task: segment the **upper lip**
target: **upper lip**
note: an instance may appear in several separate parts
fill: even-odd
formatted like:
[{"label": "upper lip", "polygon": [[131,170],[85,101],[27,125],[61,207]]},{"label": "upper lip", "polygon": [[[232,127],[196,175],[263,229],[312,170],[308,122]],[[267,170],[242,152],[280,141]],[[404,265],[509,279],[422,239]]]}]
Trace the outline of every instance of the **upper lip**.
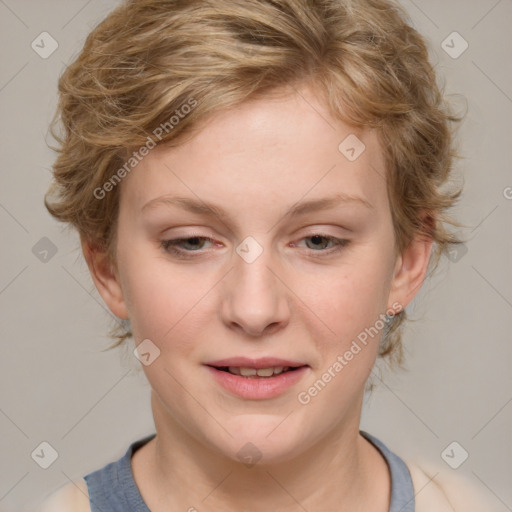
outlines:
[{"label": "upper lip", "polygon": [[233,357],[219,360],[210,361],[203,364],[214,367],[230,367],[253,368],[257,369],[275,367],[295,367],[308,366],[301,362],[273,357],[265,357],[254,359],[246,357]]}]

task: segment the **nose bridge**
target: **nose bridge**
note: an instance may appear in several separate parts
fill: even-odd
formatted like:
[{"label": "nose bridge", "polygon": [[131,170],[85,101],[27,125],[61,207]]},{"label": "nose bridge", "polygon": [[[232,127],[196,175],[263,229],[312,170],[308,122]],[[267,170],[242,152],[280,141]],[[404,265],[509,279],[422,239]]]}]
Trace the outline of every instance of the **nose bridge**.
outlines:
[{"label": "nose bridge", "polygon": [[221,313],[224,322],[232,327],[237,326],[249,334],[255,336],[272,329],[273,331],[286,323],[289,316],[288,300],[285,288],[276,275],[276,262],[271,249],[260,244],[253,237],[247,237],[237,248],[233,258],[234,269],[230,273],[223,289]]}]

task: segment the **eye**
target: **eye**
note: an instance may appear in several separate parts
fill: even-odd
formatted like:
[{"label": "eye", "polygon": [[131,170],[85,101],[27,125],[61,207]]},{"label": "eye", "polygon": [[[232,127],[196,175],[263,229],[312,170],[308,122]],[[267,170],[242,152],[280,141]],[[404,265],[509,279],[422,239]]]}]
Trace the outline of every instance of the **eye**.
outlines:
[{"label": "eye", "polygon": [[189,237],[166,240],[162,241],[161,245],[164,250],[168,252],[185,258],[188,257],[193,257],[193,255],[186,253],[191,253],[198,252],[204,248],[204,241],[214,243],[214,240],[208,237],[198,236],[191,236]]},{"label": "eye", "polygon": [[318,254],[314,254],[314,256],[320,256],[325,254],[329,254],[340,250],[349,244],[349,240],[344,239],[340,239],[329,235],[317,233],[306,237],[300,240],[309,240],[312,242],[310,244],[306,243],[306,247],[313,253],[320,253]]},{"label": "eye", "polygon": [[[191,236],[161,241],[162,248],[167,252],[181,258],[193,258],[205,252],[205,243],[215,244],[216,242],[212,238],[196,235]],[[306,241],[310,240],[312,243],[306,243],[306,247],[313,257],[321,257],[338,251],[349,244],[349,240],[343,239],[324,234],[317,233],[300,239]],[[298,246],[298,244],[293,243],[292,246]]]}]

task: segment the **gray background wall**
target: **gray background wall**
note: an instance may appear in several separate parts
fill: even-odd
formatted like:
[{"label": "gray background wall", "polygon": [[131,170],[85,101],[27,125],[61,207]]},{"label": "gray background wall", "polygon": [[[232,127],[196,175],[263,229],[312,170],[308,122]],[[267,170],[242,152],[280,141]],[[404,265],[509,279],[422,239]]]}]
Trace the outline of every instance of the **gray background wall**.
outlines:
[{"label": "gray background wall", "polygon": [[[63,68],[79,50],[87,33],[117,2],[95,0],[0,0],[0,56],[1,154],[0,221],[2,233],[0,276],[1,353],[0,358],[0,510],[19,511],[42,495],[121,456],[130,442],[153,431],[147,384],[129,350],[104,352],[109,316],[94,289],[78,249],[78,237],[55,223],[41,202],[50,180],[50,169],[54,156],[44,142],[56,102],[56,81]],[[361,427],[382,439],[390,448],[407,457],[430,461],[443,473],[463,472],[491,498],[497,512],[512,510],[512,445],[510,437],[512,418],[512,343],[512,233],[512,68],[512,0],[402,0],[417,27],[431,41],[433,58],[448,93],[462,94],[468,101],[469,113],[459,135],[464,160],[456,165],[467,186],[456,216],[466,224],[467,249],[442,260],[438,275],[426,284],[408,312],[418,320],[406,330],[409,371],[395,375],[384,373],[384,381],[367,400]],[[58,452],[58,459],[45,470],[30,455],[45,441]],[[465,449],[470,457],[456,470],[448,466],[440,455],[454,441],[458,442],[451,463],[459,461]],[[52,43],[48,36],[37,37],[46,30],[58,43],[58,48],[44,59],[30,46],[33,40],[39,53],[50,52]],[[459,56],[464,40],[450,35],[456,30],[470,46]]]}]

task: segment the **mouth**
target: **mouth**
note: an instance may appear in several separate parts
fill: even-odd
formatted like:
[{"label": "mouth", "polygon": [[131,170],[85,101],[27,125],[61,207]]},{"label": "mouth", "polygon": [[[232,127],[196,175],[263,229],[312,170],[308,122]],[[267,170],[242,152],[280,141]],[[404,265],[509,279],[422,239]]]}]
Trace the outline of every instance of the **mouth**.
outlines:
[{"label": "mouth", "polygon": [[251,379],[256,379],[261,378],[266,379],[271,378],[284,373],[296,371],[303,366],[275,366],[263,368],[231,366],[216,366],[208,365],[220,371],[227,372],[231,374]]},{"label": "mouth", "polygon": [[258,400],[267,399],[279,396],[297,384],[306,374],[310,366],[301,362],[268,357],[257,359],[241,357],[205,362],[206,367],[214,379],[222,388],[239,397],[247,399]]}]

